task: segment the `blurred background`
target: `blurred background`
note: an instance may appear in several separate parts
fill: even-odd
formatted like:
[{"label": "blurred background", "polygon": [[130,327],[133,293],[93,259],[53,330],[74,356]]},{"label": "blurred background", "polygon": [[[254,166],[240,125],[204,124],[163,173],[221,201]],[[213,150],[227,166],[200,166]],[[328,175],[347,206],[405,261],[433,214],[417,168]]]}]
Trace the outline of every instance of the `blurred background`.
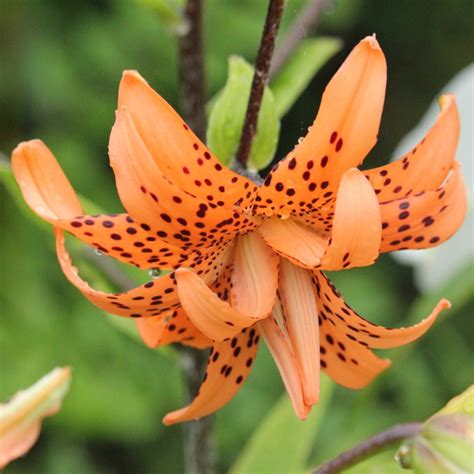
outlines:
[{"label": "blurred background", "polygon": [[[0,391],[1,401],[56,366],[73,366],[73,385],[60,414],[47,420],[40,440],[30,453],[7,468],[6,473],[183,473],[182,427],[165,428],[160,422],[165,413],[183,405],[183,385],[178,357],[173,350],[153,351],[115,326],[66,282],[55,259],[52,234],[12,197],[12,184],[0,187],[2,234],[1,252]],[[176,39],[143,2],[131,0],[0,0],[0,151],[7,160],[18,141],[40,137],[53,150],[76,190],[109,212],[120,211],[107,154],[108,135],[114,119],[117,87],[123,69],[137,69],[169,102],[179,109],[176,56]],[[320,412],[306,465],[314,465],[396,422],[425,419],[471,382],[473,313],[472,229],[466,244],[466,256],[448,279],[423,291],[415,284],[414,267],[385,255],[375,266],[330,275],[349,303],[371,321],[400,327],[426,317],[439,296],[451,297],[454,308],[422,340],[404,349],[390,352],[394,365],[367,389],[357,392],[338,387],[332,390]],[[345,47],[318,74],[282,122],[277,158],[283,157],[313,120],[324,87],[349,50],[363,37],[375,32],[388,59],[389,71],[386,104],[378,143],[364,164],[372,167],[389,161],[397,144],[418,122],[445,85],[474,59],[473,5],[471,0],[381,2],[377,0],[338,0],[320,22],[317,33],[342,38]],[[262,345],[255,368],[238,396],[216,415],[216,440],[219,472],[227,472],[245,450],[250,436],[272,411],[283,391],[279,375],[266,349]],[[250,0],[207,0],[205,20],[205,40],[209,98],[225,84],[228,55],[236,53],[253,62],[264,20],[267,2]],[[359,472],[396,472],[398,468],[383,454]],[[304,1],[288,0],[281,36],[298,13]],[[290,425],[296,438],[303,425],[299,422]],[[101,278],[89,269],[91,282]],[[473,124],[462,124],[466,133]]]}]

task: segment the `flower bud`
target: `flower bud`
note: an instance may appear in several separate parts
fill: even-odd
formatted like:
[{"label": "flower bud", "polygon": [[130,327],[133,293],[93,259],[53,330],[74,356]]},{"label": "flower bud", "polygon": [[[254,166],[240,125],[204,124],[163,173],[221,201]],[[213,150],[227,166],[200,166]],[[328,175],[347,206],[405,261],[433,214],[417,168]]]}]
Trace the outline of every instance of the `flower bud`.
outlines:
[{"label": "flower bud", "polygon": [[422,432],[417,436],[406,441],[397,452],[396,457],[402,468],[411,469],[420,474],[453,474],[474,472],[474,419],[473,404],[474,390],[471,386],[467,391],[457,397],[425,423]]}]

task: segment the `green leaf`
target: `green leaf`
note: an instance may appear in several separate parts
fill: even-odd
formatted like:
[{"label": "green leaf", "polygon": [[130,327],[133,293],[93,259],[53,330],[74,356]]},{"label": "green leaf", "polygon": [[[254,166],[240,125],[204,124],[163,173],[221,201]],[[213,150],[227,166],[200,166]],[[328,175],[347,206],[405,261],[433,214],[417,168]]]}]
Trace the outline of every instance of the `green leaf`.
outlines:
[{"label": "green leaf", "polygon": [[330,379],[321,375],[321,396],[318,405],[313,408],[312,412],[304,422],[297,418],[286,394],[278,401],[247,443],[238,459],[230,470],[230,474],[258,473],[260,474],[282,472],[301,473],[305,471],[306,461],[315,442],[321,424],[321,420],[330,401],[334,385]]},{"label": "green leaf", "polygon": [[313,38],[302,41],[282,68],[270,85],[276,101],[277,113],[280,118],[285,115],[307,86],[314,76],[342,47],[342,41],[336,38],[328,37],[322,37],[320,38]]},{"label": "green leaf", "polygon": [[[212,102],[207,133],[207,142],[210,148],[224,164],[229,165],[234,158],[238,147],[248,102],[254,72],[253,67],[242,58],[237,56],[231,56],[229,60],[228,77],[225,87]],[[257,132],[253,140],[247,168],[253,171],[266,167],[273,157],[277,147],[280,125],[275,102],[272,91],[266,86],[257,124]]]},{"label": "green leaf", "polygon": [[137,3],[146,7],[153,11],[166,28],[167,28],[172,32],[180,35],[185,33],[187,29],[187,25],[183,14],[184,0],[136,0]]}]

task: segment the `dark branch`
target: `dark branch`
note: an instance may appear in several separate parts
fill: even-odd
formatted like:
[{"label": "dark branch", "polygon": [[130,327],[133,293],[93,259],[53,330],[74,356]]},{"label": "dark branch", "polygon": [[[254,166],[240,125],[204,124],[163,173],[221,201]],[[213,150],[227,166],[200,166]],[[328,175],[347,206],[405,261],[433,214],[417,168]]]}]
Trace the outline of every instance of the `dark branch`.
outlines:
[{"label": "dark branch", "polygon": [[[185,464],[187,473],[196,474],[209,474],[215,472],[216,452],[212,435],[214,416],[208,416],[196,421],[185,422],[184,430]],[[181,355],[181,361],[186,377],[186,390],[189,404],[197,394],[202,382],[205,368],[207,361],[207,353],[183,346],[179,348]]]},{"label": "dark branch", "polygon": [[308,4],[304,7],[294,22],[290,30],[276,49],[272,62],[269,74],[270,78],[274,76],[288,59],[301,40],[311,32],[315,27],[321,16],[331,5],[331,0],[309,0]]},{"label": "dark branch", "polygon": [[250,153],[252,142],[256,132],[259,112],[265,87],[268,81],[270,66],[276,39],[284,9],[285,0],[270,0],[260,45],[255,64],[255,69],[247,110],[240,141],[236,157],[236,161],[245,169],[247,162]]},{"label": "dark branch", "polygon": [[184,118],[194,132],[202,139],[204,139],[206,130],[205,99],[205,88],[202,33],[202,0],[188,0],[186,4],[184,13],[188,29],[186,33],[180,38],[179,47],[179,68],[183,114]]},{"label": "dark branch", "polygon": [[[179,61],[181,88],[181,95],[184,118],[196,134],[204,141],[206,130],[204,61],[202,27],[202,0],[187,0],[184,13],[189,30],[180,40],[179,49]],[[194,474],[210,474],[214,472],[215,454],[212,437],[213,417],[206,417],[200,420],[184,423],[184,449],[186,472]],[[182,348],[181,353],[181,360],[184,370],[188,402],[192,400],[198,391],[201,383],[206,360],[204,353],[188,348]]]},{"label": "dark branch", "polygon": [[354,465],[364,459],[383,450],[404,439],[415,436],[420,433],[423,423],[407,423],[396,425],[360,443],[332,460],[325,463],[311,472],[314,474],[336,474]]}]

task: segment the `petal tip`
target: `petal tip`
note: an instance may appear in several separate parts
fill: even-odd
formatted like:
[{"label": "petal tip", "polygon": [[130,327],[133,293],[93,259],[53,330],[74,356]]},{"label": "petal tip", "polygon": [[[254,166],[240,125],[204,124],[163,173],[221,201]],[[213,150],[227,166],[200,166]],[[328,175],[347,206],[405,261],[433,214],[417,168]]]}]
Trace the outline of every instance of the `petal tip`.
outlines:
[{"label": "petal tip", "polygon": [[438,304],[437,309],[441,310],[440,311],[444,309],[450,309],[452,306],[451,302],[448,300],[443,298],[443,300],[442,298]]},{"label": "petal tip", "polygon": [[137,70],[124,70],[122,73],[122,80],[139,80],[143,81],[144,80]]},{"label": "petal tip", "polygon": [[362,43],[367,44],[372,50],[381,51],[381,48],[379,43],[376,38],[376,34],[374,33],[370,36],[368,36],[364,38],[361,42]]}]

